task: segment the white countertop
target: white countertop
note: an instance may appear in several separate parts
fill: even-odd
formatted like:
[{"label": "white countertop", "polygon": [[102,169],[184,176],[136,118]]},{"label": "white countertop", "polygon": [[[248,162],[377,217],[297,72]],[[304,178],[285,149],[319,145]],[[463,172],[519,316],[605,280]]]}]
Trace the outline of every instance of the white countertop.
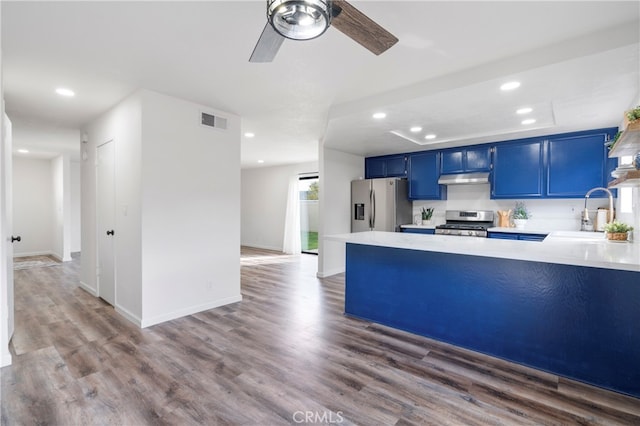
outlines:
[{"label": "white countertop", "polygon": [[428,225],[421,225],[411,224],[407,224],[405,225],[401,225],[401,228],[418,229],[435,229],[437,225],[436,224]]},{"label": "white countertop", "polygon": [[323,237],[328,240],[396,248],[458,254],[541,262],[622,270],[640,272],[640,242],[614,242],[606,240],[603,233],[571,231],[554,231],[542,242],[454,236],[371,231],[366,232],[332,235]]},{"label": "white countertop", "polygon": [[513,227],[493,227],[486,230],[490,232],[514,233],[523,234],[527,234],[546,235],[552,233],[548,229],[546,230],[533,228],[529,229],[529,228],[520,229]]}]

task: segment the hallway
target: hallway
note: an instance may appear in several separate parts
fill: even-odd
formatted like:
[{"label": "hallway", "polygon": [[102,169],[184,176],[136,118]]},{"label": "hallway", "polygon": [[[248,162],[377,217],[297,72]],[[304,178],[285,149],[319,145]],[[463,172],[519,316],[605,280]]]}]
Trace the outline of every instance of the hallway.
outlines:
[{"label": "hallway", "polygon": [[94,424],[143,425],[232,424],[265,425],[300,423],[311,412],[313,422],[368,425],[475,424],[640,424],[640,401],[400,331],[343,316],[344,279],[342,275],[320,280],[315,277],[315,255],[292,256],[242,247],[242,302],[140,330],[114,312],[113,308],[78,288],[79,258],[57,266],[16,270],[16,328],[12,346],[13,366],[2,369],[2,424],[90,425]]}]

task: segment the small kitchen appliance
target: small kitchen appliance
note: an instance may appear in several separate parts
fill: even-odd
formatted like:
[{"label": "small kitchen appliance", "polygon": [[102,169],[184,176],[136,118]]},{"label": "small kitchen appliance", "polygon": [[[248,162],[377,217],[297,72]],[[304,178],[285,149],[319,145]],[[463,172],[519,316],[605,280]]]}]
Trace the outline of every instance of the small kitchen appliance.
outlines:
[{"label": "small kitchen appliance", "polygon": [[446,224],[436,226],[435,234],[457,236],[487,237],[487,229],[494,226],[494,211],[473,211],[447,210],[445,213]]}]

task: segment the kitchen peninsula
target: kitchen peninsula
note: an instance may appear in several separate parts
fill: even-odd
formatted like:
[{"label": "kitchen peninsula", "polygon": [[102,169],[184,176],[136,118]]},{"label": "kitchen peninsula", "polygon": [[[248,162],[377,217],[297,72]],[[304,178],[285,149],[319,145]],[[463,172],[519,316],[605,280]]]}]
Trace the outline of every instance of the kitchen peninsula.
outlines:
[{"label": "kitchen peninsula", "polygon": [[346,242],[346,269],[345,314],[373,321],[633,396],[640,397],[640,243],[610,243],[599,233],[553,232],[542,242],[379,232],[364,232],[329,236],[325,239]]}]

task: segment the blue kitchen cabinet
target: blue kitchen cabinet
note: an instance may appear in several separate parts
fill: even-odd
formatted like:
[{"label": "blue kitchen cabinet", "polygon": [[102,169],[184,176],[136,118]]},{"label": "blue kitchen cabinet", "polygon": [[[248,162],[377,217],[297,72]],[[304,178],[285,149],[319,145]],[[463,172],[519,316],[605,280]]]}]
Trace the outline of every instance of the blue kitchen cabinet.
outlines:
[{"label": "blue kitchen cabinet", "polygon": [[464,171],[464,163],[463,159],[464,155],[464,150],[446,150],[442,152],[442,168],[441,170],[442,174],[446,174],[461,173]]},{"label": "blue kitchen cabinet", "polygon": [[490,154],[490,147],[485,145],[480,146],[476,146],[456,149],[446,150],[442,151],[442,165],[441,174],[447,174],[477,172],[489,172],[491,167]]},{"label": "blue kitchen cabinet", "polygon": [[403,228],[403,232],[406,233],[426,234],[435,234],[435,229],[433,228],[422,229],[418,228]]},{"label": "blue kitchen cabinet", "polygon": [[545,165],[544,160],[545,144],[543,140],[537,139],[528,139],[520,141],[508,142],[495,145],[493,157],[493,167],[491,191],[491,199],[534,198],[539,198],[544,196]]},{"label": "blue kitchen cabinet", "polygon": [[497,239],[519,240],[528,241],[543,241],[547,234],[539,234],[519,233],[503,232],[499,232],[489,231],[487,237]]},{"label": "blue kitchen cabinet", "polygon": [[[615,134],[616,129],[605,129],[601,131],[592,132],[588,134],[572,135],[548,139],[547,156],[546,196],[550,198],[583,198],[588,190],[597,187],[606,187],[612,170],[616,167],[616,161],[608,158],[605,142]],[[603,191],[594,193],[592,197],[603,197],[607,194]]]},{"label": "blue kitchen cabinet", "polygon": [[370,157],[365,159],[365,177],[368,179],[375,178],[398,177],[406,177],[407,171],[407,156],[403,154],[399,155],[394,155],[375,157]]},{"label": "blue kitchen cabinet", "polygon": [[408,164],[409,199],[414,200],[420,199],[425,200],[446,199],[446,187],[437,183],[440,175],[440,152],[436,151],[426,151],[409,155]]}]

